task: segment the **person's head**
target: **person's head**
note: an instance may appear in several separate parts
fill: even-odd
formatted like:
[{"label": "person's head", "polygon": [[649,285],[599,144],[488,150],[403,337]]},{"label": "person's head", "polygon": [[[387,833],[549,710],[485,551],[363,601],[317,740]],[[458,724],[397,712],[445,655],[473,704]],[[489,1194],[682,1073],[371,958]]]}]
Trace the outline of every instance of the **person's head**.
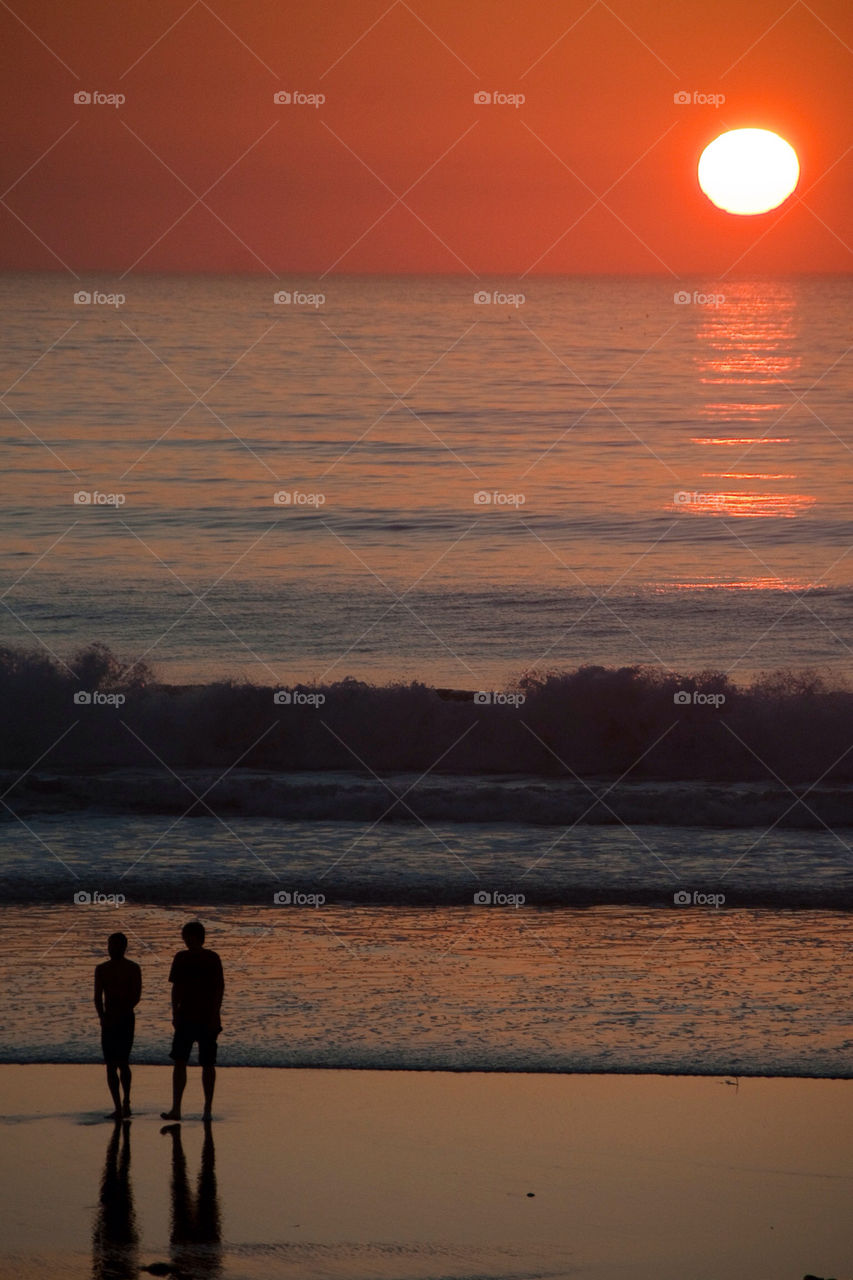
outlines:
[{"label": "person's head", "polygon": [[202,947],[205,940],[205,929],[202,923],[197,920],[193,920],[186,923],[183,927],[181,933],[182,938],[188,948],[195,949]]},{"label": "person's head", "polygon": [[128,940],[126,936],[123,932],[115,932],[109,936],[107,943],[107,947],[109,955],[112,959],[119,959],[124,957],[128,944]]}]

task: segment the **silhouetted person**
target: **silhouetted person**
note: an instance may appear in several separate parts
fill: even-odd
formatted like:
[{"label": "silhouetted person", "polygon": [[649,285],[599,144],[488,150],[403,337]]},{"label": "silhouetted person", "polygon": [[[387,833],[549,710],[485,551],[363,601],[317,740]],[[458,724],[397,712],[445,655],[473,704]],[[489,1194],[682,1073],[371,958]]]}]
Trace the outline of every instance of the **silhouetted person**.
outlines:
[{"label": "silhouetted person", "polygon": [[182,1145],[180,1125],[169,1124],[160,1131],[172,1137],[172,1206],[170,1243],[172,1274],[200,1279],[204,1277],[214,1278],[220,1275],[222,1267],[221,1224],[215,1169],[215,1152],[211,1124],[206,1121],[196,1191],[194,1197],[187,1177],[186,1160]]},{"label": "silhouetted person", "polygon": [[92,1248],[92,1280],[136,1280],[138,1273],[138,1234],[130,1178],[130,1124],[117,1122],[108,1145],[100,1188],[99,1205],[93,1225]]},{"label": "silhouetted person", "polygon": [[218,954],[204,947],[205,930],[200,921],[191,921],[184,925],[181,934],[187,949],[175,954],[168,980],[172,983],[172,1002],[174,1034],[170,1056],[174,1062],[173,1075],[173,1098],[171,1111],[161,1113],[163,1119],[177,1121],[181,1120],[181,1102],[186,1083],[187,1067],[193,1044],[198,1041],[198,1060],[201,1067],[204,1098],[204,1120],[210,1120],[216,1075],[217,1037],[221,1029],[220,1013],[224,990],[223,970]]},{"label": "silhouetted person", "polygon": [[[109,935],[107,946],[110,959],[98,965],[95,970],[94,989],[94,1003],[100,1019],[102,1048],[106,1069],[108,1086],[114,1103],[114,1110],[110,1117],[115,1120],[131,1116],[130,1095],[132,1075],[129,1062],[135,1031],[135,1007],[139,1002],[141,994],[141,971],[138,965],[125,957],[128,941],[124,933],[118,932]],[[124,1093],[123,1104],[120,1096],[119,1079]]]}]

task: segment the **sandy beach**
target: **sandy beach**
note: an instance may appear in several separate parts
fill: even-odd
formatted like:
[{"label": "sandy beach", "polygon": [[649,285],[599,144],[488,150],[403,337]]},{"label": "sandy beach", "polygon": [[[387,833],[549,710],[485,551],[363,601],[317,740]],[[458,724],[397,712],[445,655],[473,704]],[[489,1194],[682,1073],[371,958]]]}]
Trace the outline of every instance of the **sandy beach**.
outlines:
[{"label": "sandy beach", "polygon": [[180,1137],[159,1131],[170,1080],[166,1068],[136,1068],[133,1121],[123,1129],[104,1120],[107,1097],[100,1069],[93,1066],[0,1067],[4,1111],[0,1176],[4,1217],[0,1273],[22,1279],[156,1274],[253,1280],[281,1277],[409,1280],[573,1278],[655,1280],[800,1280],[808,1273],[847,1280],[853,1271],[849,1234],[853,1149],[849,1081],[607,1076],[565,1076],[234,1069],[220,1070],[215,1120],[206,1144],[197,1068],[192,1070]]}]

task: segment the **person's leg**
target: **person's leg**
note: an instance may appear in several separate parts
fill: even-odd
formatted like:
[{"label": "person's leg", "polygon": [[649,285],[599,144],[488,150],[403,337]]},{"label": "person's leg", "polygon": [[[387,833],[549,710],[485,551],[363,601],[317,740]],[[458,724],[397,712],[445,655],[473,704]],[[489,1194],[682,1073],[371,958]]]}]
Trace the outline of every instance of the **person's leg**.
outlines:
[{"label": "person's leg", "polygon": [[214,1064],[207,1064],[202,1067],[202,1082],[204,1098],[204,1111],[203,1115],[205,1119],[210,1119],[212,1111],[212,1104],[215,1086],[216,1074],[216,1069]]},{"label": "person's leg", "polygon": [[108,1087],[114,1103],[114,1110],[110,1118],[116,1119],[121,1118],[121,1102],[119,1090],[119,1082],[117,1064],[113,1061],[107,1061],[106,1066],[106,1071]]},{"label": "person's leg", "polygon": [[119,1073],[123,1094],[122,1114],[125,1118],[131,1116],[130,1093],[132,1078],[132,1073],[129,1063],[125,1062],[119,1066]]},{"label": "person's leg", "polygon": [[204,1036],[199,1038],[199,1063],[202,1069],[202,1082],[204,1098],[204,1105],[203,1120],[210,1121],[212,1114],[212,1105],[216,1079],[217,1041],[218,1032],[208,1032]]},{"label": "person's leg", "polygon": [[160,1113],[163,1120],[180,1121],[181,1117],[181,1103],[187,1079],[187,1064],[192,1050],[193,1036],[190,1028],[183,1024],[179,1024],[175,1029],[170,1055],[174,1064],[172,1082],[172,1106],[170,1111]]},{"label": "person's leg", "polygon": [[173,1069],[172,1092],[172,1109],[166,1113],[161,1113],[161,1118],[167,1120],[181,1120],[181,1103],[187,1079],[187,1062],[176,1062]]}]

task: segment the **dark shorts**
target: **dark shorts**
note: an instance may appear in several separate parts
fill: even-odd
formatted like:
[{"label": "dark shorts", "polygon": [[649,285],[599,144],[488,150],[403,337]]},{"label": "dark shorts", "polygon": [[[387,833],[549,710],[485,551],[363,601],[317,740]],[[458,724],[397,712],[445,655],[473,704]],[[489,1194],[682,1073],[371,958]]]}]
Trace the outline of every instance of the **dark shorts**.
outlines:
[{"label": "dark shorts", "polygon": [[135,1025],[135,1018],[133,1013],[122,1017],[108,1021],[104,1020],[101,1025],[101,1040],[103,1056],[106,1063],[127,1064],[133,1045]]},{"label": "dark shorts", "polygon": [[198,1061],[200,1066],[215,1065],[217,1054],[217,1041],[218,1031],[213,1031],[206,1025],[190,1022],[181,1022],[175,1029],[172,1045],[169,1056],[177,1063],[188,1063],[193,1045],[197,1040],[198,1044]]}]

